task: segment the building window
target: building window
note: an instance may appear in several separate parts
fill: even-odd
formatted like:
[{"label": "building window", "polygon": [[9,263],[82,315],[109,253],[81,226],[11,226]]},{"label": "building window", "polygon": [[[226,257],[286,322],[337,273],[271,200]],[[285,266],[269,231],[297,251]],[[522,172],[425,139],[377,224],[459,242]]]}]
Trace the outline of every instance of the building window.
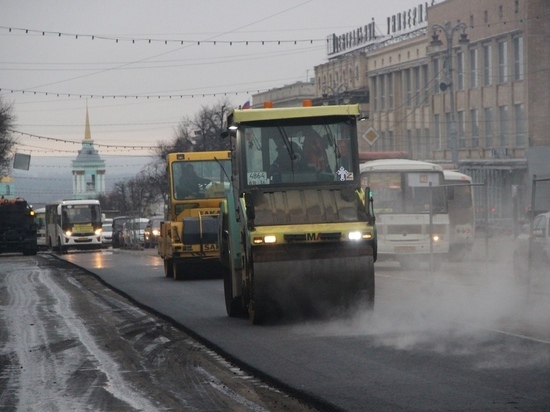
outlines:
[{"label": "building window", "polygon": [[500,41],[498,44],[498,56],[499,78],[499,83],[501,84],[507,82],[508,73],[507,72],[507,41]]},{"label": "building window", "polygon": [[431,149],[430,132],[429,128],[426,128],[424,129],[425,135],[423,138],[424,142],[424,154],[426,159],[428,159],[432,157],[431,154]]},{"label": "building window", "polygon": [[428,65],[423,65],[422,68],[423,89],[423,104],[428,104],[429,102],[429,84],[428,69]]},{"label": "building window", "polygon": [[440,115],[435,113],[434,118],[434,131],[435,149],[437,150],[442,150],[441,134]]},{"label": "building window", "polygon": [[423,153],[422,141],[422,137],[421,130],[419,127],[415,132],[415,140],[416,140],[415,144],[416,148],[415,158],[420,158],[422,153]]},{"label": "building window", "polygon": [[471,136],[471,147],[476,149],[479,145],[479,133],[478,114],[478,110],[474,109],[470,111]]},{"label": "building window", "polygon": [[372,87],[371,89],[373,93],[371,93],[372,100],[373,106],[373,111],[377,111],[378,109],[378,100],[377,95],[378,97],[377,84],[377,79],[376,77],[372,77],[371,79],[371,83]]},{"label": "building window", "polygon": [[451,115],[450,113],[446,113],[445,115],[446,121],[446,149],[449,149],[453,147],[451,140]]},{"label": "building window", "polygon": [[473,28],[474,26],[474,15],[470,15],[470,27]]},{"label": "building window", "polygon": [[470,51],[470,88],[477,88],[478,83],[477,80],[477,49],[473,49],[471,50]]},{"label": "building window", "polygon": [[515,115],[516,135],[516,145],[520,147],[524,147],[526,143],[525,132],[525,123],[524,104],[518,104],[514,106]]},{"label": "building window", "polygon": [[499,7],[499,20],[502,21],[504,16],[503,15],[503,7],[501,4]]},{"label": "building window", "polygon": [[458,52],[456,57],[457,59],[457,89],[460,90],[464,90],[464,53],[462,52]]},{"label": "building window", "polygon": [[514,12],[517,14],[519,11],[519,0],[515,0],[514,3]]},{"label": "building window", "polygon": [[380,75],[380,85],[379,83],[380,89],[380,110],[385,110],[386,108],[385,101],[386,103],[386,93],[385,89],[386,85],[386,76],[384,75]]},{"label": "building window", "polygon": [[483,15],[484,23],[488,23],[488,12],[489,11],[485,10]]},{"label": "building window", "polygon": [[387,146],[388,150],[395,150],[395,146],[394,139],[393,131],[389,131],[388,134],[388,138],[387,136],[388,141]]},{"label": "building window", "polygon": [[493,147],[493,113],[491,108],[485,108],[484,111],[484,120],[485,138],[485,142],[486,142],[485,146],[488,148]]},{"label": "building window", "polygon": [[458,111],[457,114],[457,123],[458,143],[458,147],[460,148],[464,148],[466,147],[465,140],[465,120],[464,111]]},{"label": "building window", "polygon": [[387,81],[388,97],[388,108],[393,110],[394,106],[394,99],[393,80],[393,73],[389,73],[388,75],[387,73],[387,77],[388,83]]},{"label": "building window", "polygon": [[404,70],[405,82],[406,107],[410,107],[412,103],[412,95],[411,76],[410,69],[405,69],[407,70]]},{"label": "building window", "polygon": [[420,104],[421,99],[420,86],[420,69],[419,67],[415,67],[414,69],[413,67],[413,74],[414,80],[415,94],[414,96],[415,106],[419,106]]},{"label": "building window", "polygon": [[387,150],[385,146],[386,146],[385,131],[381,131],[379,134],[379,139],[375,142],[375,146],[379,149],[383,150]]},{"label": "building window", "polygon": [[523,47],[523,37],[520,36],[513,39],[514,49],[514,80],[519,81],[523,80],[524,76]]},{"label": "building window", "polygon": [[437,59],[433,60],[433,70],[434,86],[433,93],[435,94],[439,94],[440,92],[440,87],[441,77],[439,61],[440,60]]},{"label": "building window", "polygon": [[506,106],[500,106],[499,109],[499,121],[501,140],[501,147],[505,147],[508,146],[509,142],[508,137],[508,107]]},{"label": "building window", "polygon": [[412,158],[414,158],[413,153],[412,133],[413,132],[409,129],[407,129],[406,133],[407,137],[407,148],[409,155]]},{"label": "building window", "polygon": [[486,86],[491,85],[492,81],[492,49],[491,45],[483,45],[483,60],[484,58],[483,65],[484,63],[483,72],[483,85]]}]

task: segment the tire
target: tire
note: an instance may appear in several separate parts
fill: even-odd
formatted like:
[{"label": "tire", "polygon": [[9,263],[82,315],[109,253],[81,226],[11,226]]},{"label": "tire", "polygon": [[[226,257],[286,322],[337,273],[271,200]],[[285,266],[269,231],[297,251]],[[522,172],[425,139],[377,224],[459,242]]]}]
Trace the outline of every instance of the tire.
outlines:
[{"label": "tire", "polygon": [[164,274],[166,278],[169,278],[173,276],[173,263],[171,259],[164,259]]},{"label": "tire", "polygon": [[181,280],[185,279],[185,275],[184,266],[181,261],[176,261],[172,263],[173,271],[173,276],[174,280]]},{"label": "tire", "polygon": [[365,300],[361,303],[366,305],[366,309],[370,310],[374,310],[375,296],[375,274],[374,259],[373,257],[368,260],[365,270],[367,275],[366,288],[366,293]]},{"label": "tire", "polygon": [[230,317],[242,317],[243,313],[242,301],[240,296],[233,296],[232,291],[232,275],[231,270],[224,267],[222,270],[223,274],[224,286],[224,290],[226,309],[227,315]]}]

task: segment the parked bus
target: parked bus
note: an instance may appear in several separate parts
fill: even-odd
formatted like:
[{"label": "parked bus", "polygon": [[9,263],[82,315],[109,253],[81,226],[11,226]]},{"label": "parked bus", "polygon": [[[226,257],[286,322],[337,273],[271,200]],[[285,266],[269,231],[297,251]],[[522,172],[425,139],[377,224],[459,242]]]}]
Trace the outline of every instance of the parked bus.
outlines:
[{"label": "parked bus", "polygon": [[35,221],[37,225],[37,243],[39,250],[43,250],[47,248],[46,234],[45,213],[45,208],[39,208],[35,210]]},{"label": "parked bus", "polygon": [[445,170],[444,175],[447,194],[448,209],[450,224],[450,242],[449,259],[452,261],[461,261],[472,248],[475,238],[475,212],[472,185],[472,177],[458,172]]},{"label": "parked bus", "polygon": [[46,205],[46,236],[49,248],[56,250],[60,253],[64,253],[69,249],[100,249],[102,244],[101,240],[102,226],[102,216],[100,204],[98,200],[63,200],[55,203]]},{"label": "parked bus", "polygon": [[433,262],[437,267],[449,251],[449,219],[442,167],[432,163],[403,159],[392,158],[368,161],[360,165],[362,187],[370,187],[374,199],[378,244],[378,259],[398,260],[403,268],[413,267],[421,261]]}]

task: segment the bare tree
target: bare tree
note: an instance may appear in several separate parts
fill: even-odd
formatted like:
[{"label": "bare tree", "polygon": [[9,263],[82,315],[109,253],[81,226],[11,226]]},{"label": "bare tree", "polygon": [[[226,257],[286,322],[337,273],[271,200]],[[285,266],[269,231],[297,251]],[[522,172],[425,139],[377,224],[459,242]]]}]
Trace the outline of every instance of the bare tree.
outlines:
[{"label": "bare tree", "polygon": [[204,106],[191,122],[191,125],[195,128],[194,132],[195,136],[195,151],[229,150],[229,142],[221,139],[220,135],[223,130],[225,114],[231,109],[231,105],[227,99],[219,102],[210,107]]},{"label": "bare tree", "polygon": [[216,150],[228,150],[228,144],[227,139],[221,139],[220,135],[224,126],[224,118],[231,108],[230,103],[225,99],[210,107],[203,107],[193,119],[183,118],[175,130],[174,138],[169,142],[159,141],[155,151],[154,160],[148,165],[134,178],[116,183],[111,193],[107,194],[102,202],[102,207],[117,210],[123,215],[136,214],[141,211],[142,217],[150,214],[155,203],[162,201],[166,206],[169,198],[169,191],[166,167],[166,157],[168,153],[177,152],[207,151]]},{"label": "bare tree", "polygon": [[12,136],[11,131],[15,118],[12,112],[12,105],[5,103],[0,97],[0,176],[4,175],[9,173],[11,161],[13,157],[12,149],[16,142],[16,139]]}]

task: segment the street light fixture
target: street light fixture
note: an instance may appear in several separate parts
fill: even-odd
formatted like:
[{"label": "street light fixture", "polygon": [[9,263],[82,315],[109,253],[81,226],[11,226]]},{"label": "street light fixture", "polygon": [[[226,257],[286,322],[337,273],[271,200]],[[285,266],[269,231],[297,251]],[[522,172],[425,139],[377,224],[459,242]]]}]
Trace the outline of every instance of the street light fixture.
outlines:
[{"label": "street light fixture", "polygon": [[442,43],[437,32],[439,30],[445,34],[447,50],[445,60],[445,67],[447,67],[446,82],[441,82],[439,86],[441,91],[449,90],[450,96],[450,110],[451,114],[450,135],[450,142],[452,154],[452,162],[455,167],[458,167],[458,153],[457,130],[455,118],[455,108],[452,66],[452,46],[454,34],[460,30],[463,30],[460,35],[459,44],[464,44],[469,42],[466,32],[465,33],[467,27],[465,23],[460,22],[453,26],[448,20],[444,25],[436,24],[432,25],[432,37],[431,46],[440,46]]},{"label": "street light fixture", "polygon": [[340,95],[344,104],[348,104],[350,101],[350,97],[348,85],[346,82],[337,86],[334,83],[332,87],[325,85],[323,87],[323,94],[322,94],[324,105],[329,105],[329,96],[333,97],[336,105],[340,105]]}]

